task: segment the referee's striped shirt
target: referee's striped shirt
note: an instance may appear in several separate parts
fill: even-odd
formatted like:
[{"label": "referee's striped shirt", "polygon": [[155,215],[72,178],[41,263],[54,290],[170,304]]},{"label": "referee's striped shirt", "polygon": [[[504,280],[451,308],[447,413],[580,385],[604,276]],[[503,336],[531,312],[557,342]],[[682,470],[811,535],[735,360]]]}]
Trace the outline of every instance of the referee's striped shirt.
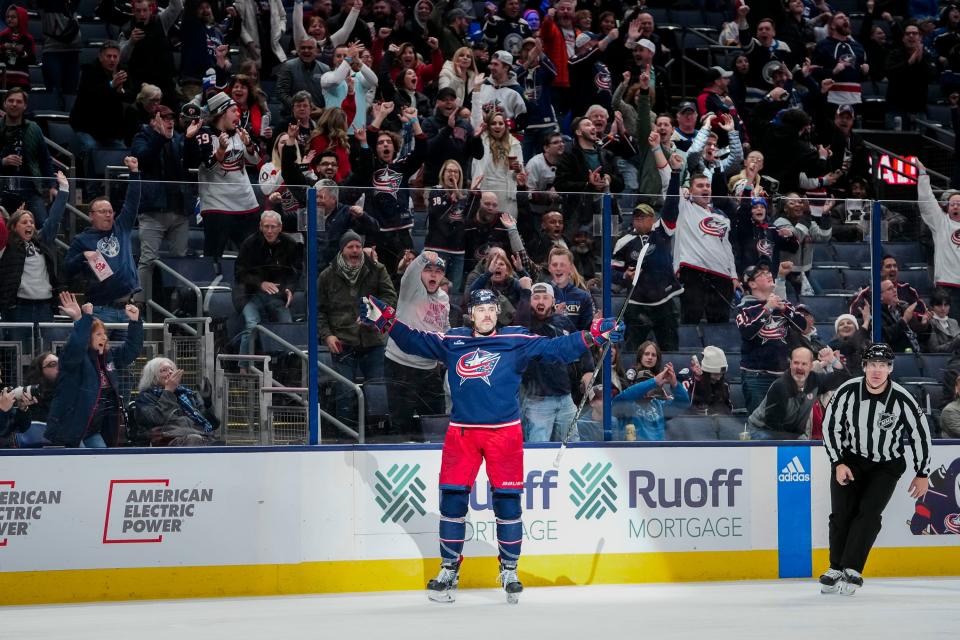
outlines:
[{"label": "referee's striped shirt", "polygon": [[843,450],[877,462],[895,460],[904,456],[903,436],[906,429],[907,442],[912,452],[917,476],[925,477],[930,473],[931,435],[925,416],[912,395],[901,386],[891,380],[884,394],[875,397],[868,393],[865,378],[861,376],[847,381],[837,389],[827,407],[823,421],[824,446],[833,465],[840,462]]}]

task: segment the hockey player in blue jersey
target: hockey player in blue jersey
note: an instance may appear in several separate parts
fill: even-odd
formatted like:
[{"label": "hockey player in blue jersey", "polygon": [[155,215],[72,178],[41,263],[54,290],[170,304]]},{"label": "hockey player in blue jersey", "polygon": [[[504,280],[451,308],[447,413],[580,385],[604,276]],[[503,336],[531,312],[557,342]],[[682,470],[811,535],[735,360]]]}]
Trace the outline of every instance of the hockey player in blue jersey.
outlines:
[{"label": "hockey player in blue jersey", "polygon": [[[445,334],[416,331],[396,320],[394,308],[371,296],[361,300],[360,319],[386,333],[405,352],[438,360],[446,364],[452,399],[450,423],[443,446],[440,476],[440,537],[441,568],[438,577],[428,583],[428,598],[438,602],[451,602],[455,600],[465,535],[470,491],[483,460],[492,487],[500,565],[499,581],[506,593],[508,602],[515,604],[523,587],[518,578],[517,567],[523,534],[521,519],[521,495],[523,491],[523,444],[518,393],[523,372],[532,357],[566,364],[576,361],[589,347],[622,340],[623,325],[612,319],[595,319],[588,330],[554,338],[533,335],[523,327],[511,326],[496,330],[499,308],[496,295],[492,291],[481,289],[471,292],[469,313],[473,326],[454,329]],[[566,375],[566,369],[558,368],[558,375]]]}]

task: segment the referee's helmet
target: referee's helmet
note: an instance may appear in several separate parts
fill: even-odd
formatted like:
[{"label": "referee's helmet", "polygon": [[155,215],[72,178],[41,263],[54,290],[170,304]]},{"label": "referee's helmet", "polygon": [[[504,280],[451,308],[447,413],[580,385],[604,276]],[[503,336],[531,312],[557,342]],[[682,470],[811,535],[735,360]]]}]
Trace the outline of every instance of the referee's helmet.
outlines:
[{"label": "referee's helmet", "polygon": [[895,359],[894,353],[890,346],[885,343],[874,343],[865,349],[862,354],[861,359],[863,362],[872,361],[881,361],[889,363],[893,363]]}]

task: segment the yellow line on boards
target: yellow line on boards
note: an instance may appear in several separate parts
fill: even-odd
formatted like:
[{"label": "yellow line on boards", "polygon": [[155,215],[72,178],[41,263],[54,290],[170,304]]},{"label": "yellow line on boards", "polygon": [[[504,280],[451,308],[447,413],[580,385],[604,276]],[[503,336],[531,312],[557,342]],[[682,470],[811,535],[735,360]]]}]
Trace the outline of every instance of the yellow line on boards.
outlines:
[{"label": "yellow line on boards", "polygon": [[[439,568],[438,559],[314,562],[285,565],[245,565],[98,569],[0,573],[0,605],[18,605],[123,600],[224,597],[404,590],[421,590]],[[773,579],[777,577],[777,551],[698,552],[525,556],[520,560],[520,577],[526,586],[553,586],[751,579]],[[497,559],[492,557],[466,558],[462,569],[460,585],[464,588],[492,588],[496,586]]]},{"label": "yellow line on boards", "polygon": [[[863,573],[865,578],[876,577],[948,576],[960,576],[960,548],[953,546],[935,546],[937,547],[907,548],[875,548],[871,551]],[[819,575],[829,567],[829,555],[827,549],[813,549],[813,570],[815,575]]]}]

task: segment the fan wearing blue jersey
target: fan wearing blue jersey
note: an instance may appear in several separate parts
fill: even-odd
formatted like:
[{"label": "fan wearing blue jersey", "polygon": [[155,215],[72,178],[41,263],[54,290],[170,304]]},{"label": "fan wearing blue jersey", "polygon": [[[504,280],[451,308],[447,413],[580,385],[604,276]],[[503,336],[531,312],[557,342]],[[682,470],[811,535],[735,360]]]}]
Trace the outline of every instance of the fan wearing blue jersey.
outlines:
[{"label": "fan wearing blue jersey", "polygon": [[[440,476],[440,537],[441,567],[439,576],[428,584],[428,598],[438,602],[451,602],[455,600],[465,535],[470,491],[483,461],[493,492],[493,509],[495,513],[500,565],[499,581],[506,593],[508,603],[516,604],[523,587],[518,578],[517,567],[523,534],[520,500],[523,489],[523,442],[518,391],[524,370],[533,358],[565,364],[576,361],[589,347],[622,340],[623,324],[613,319],[595,319],[588,330],[552,338],[532,334],[523,327],[509,326],[496,330],[499,307],[496,294],[486,288],[471,292],[469,313],[473,326],[454,329],[445,334],[417,331],[398,321],[393,308],[371,295],[361,300],[360,320],[388,334],[403,352],[441,361],[446,364],[452,403],[450,422],[443,447]],[[558,375],[566,375],[565,369],[558,368]]]}]

